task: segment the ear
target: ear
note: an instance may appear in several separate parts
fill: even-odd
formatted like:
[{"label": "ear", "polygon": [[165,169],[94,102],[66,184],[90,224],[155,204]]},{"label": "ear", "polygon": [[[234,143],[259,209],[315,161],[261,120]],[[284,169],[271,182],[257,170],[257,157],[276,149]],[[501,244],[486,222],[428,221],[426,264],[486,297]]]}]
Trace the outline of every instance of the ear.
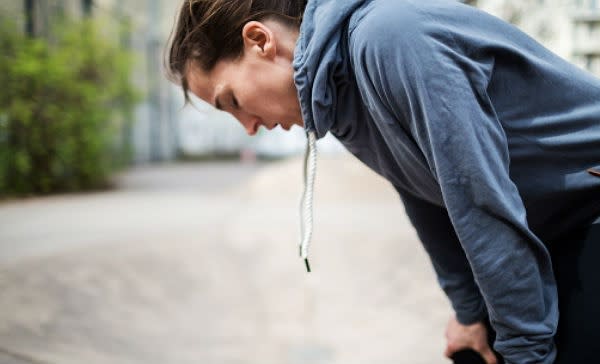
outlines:
[{"label": "ear", "polygon": [[276,43],[276,39],[273,31],[268,26],[261,22],[255,21],[251,21],[246,23],[242,31],[242,36],[244,44],[244,54],[250,52],[254,52],[261,56],[269,58],[275,58],[277,52]]}]

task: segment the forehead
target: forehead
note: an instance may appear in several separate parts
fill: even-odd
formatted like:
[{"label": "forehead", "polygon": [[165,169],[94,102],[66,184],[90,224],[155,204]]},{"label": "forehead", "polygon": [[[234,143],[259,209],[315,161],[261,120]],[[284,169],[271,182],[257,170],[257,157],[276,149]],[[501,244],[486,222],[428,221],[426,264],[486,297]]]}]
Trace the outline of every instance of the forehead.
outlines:
[{"label": "forehead", "polygon": [[212,104],[214,99],[215,91],[215,81],[214,70],[209,72],[203,70],[198,66],[190,63],[187,68],[185,75],[190,91],[196,96],[203,100]]},{"label": "forehead", "polygon": [[216,97],[227,90],[232,89],[235,79],[239,77],[240,66],[238,62],[226,60],[220,60],[210,71],[206,71],[196,65],[190,65],[186,71],[186,78],[188,82],[189,90],[198,97],[214,106]]}]

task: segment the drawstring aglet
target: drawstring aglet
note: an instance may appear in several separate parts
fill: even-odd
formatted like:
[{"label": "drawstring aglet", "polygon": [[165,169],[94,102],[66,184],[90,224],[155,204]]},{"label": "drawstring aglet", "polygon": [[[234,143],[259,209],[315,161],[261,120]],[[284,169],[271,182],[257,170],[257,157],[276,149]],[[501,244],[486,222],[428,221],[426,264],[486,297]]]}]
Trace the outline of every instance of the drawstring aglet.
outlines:
[{"label": "drawstring aglet", "polygon": [[[310,273],[311,271],[310,265],[308,259],[309,258],[305,258],[304,260],[307,272]],[[302,250],[300,245],[300,257],[302,257]]]}]

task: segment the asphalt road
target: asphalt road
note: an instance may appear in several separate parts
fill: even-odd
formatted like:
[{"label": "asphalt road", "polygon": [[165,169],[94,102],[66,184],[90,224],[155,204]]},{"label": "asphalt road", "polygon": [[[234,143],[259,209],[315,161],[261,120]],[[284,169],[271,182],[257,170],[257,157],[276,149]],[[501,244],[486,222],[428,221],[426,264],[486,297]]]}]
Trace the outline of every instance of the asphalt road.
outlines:
[{"label": "asphalt road", "polygon": [[443,328],[450,312],[445,298],[437,286],[428,261],[391,187],[350,158],[320,159],[316,190],[315,231],[312,252],[313,273],[307,274],[297,254],[298,228],[298,201],[301,190],[301,160],[259,165],[223,163],[215,164],[177,164],[136,169],[118,177],[118,189],[109,192],[48,197],[0,203],[0,364],[42,363],[47,364],[142,364],[247,364],[336,364],[447,363],[443,356]]}]

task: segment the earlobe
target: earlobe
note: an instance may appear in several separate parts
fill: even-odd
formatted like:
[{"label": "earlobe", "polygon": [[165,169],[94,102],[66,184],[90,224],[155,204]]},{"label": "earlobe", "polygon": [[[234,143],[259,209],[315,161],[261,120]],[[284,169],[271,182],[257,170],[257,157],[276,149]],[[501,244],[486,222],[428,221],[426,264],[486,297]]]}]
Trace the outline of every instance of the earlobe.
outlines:
[{"label": "earlobe", "polygon": [[246,23],[242,31],[242,36],[244,43],[244,49],[245,53],[252,50],[257,51],[259,55],[263,56],[272,57],[276,54],[275,38],[273,32],[263,23],[256,21],[252,21],[247,23]]}]

